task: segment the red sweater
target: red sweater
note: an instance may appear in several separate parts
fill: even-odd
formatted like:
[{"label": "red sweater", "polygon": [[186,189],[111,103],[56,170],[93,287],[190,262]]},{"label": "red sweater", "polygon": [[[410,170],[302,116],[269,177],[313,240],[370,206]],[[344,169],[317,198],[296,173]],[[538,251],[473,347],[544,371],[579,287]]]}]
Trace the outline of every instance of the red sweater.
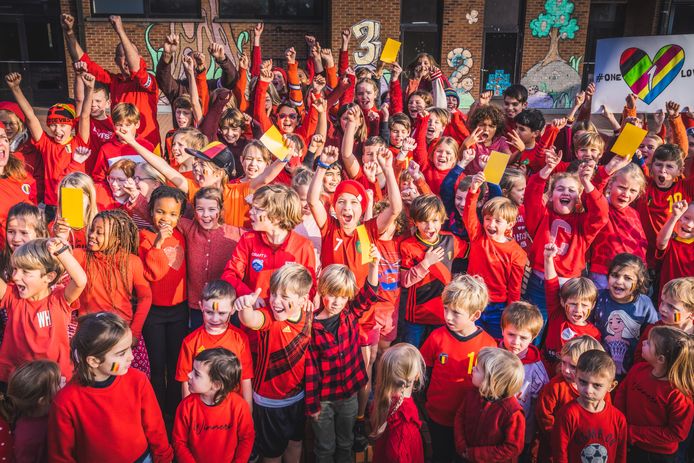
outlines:
[{"label": "red sweater", "polygon": [[679,443],[687,438],[694,416],[694,407],[692,400],[673,387],[668,380],[659,380],[653,377],[651,364],[644,362],[634,365],[620,385],[615,395],[615,405],[625,414],[628,424],[628,439],[630,444],[649,452],[664,454],[671,454],[677,451]]},{"label": "red sweater", "polygon": [[392,407],[387,420],[386,429],[380,437],[375,441],[373,461],[381,463],[424,463],[424,450],[420,432],[421,422],[414,400],[410,397],[404,399],[399,408],[393,414]]},{"label": "red sweater", "polygon": [[552,441],[550,437],[555,424],[556,413],[565,405],[578,397],[578,392],[574,386],[567,382],[560,372],[552,378],[548,384],[544,386],[540,392],[536,403],[535,412],[538,425],[540,444],[538,456],[538,461],[545,462],[551,462],[552,446]]},{"label": "red sweater", "polygon": [[668,281],[682,277],[689,277],[694,275],[694,240],[685,240],[673,235],[669,241],[665,250],[656,250],[656,258],[662,261],[660,280],[660,285],[661,289]]},{"label": "red sweater", "polygon": [[466,454],[469,462],[489,462],[502,463],[514,461],[523,451],[525,431],[525,419],[523,410],[515,397],[509,397],[493,401],[488,400],[481,396],[478,388],[473,388],[466,391],[461,405],[458,409],[455,417],[454,436],[456,450],[459,455]]},{"label": "red sweater", "polygon": [[252,451],[255,435],[251,413],[247,403],[237,394],[232,392],[220,403],[214,406],[206,405],[201,399],[199,394],[192,394],[182,400],[176,411],[172,439],[176,457],[178,463],[192,463],[204,461],[211,463],[246,463]]},{"label": "red sweater", "polygon": [[553,450],[554,463],[581,463],[589,461],[589,457],[602,456],[602,460],[593,458],[597,461],[627,463],[627,442],[626,421],[623,414],[611,404],[607,403],[601,412],[593,413],[585,409],[576,401],[572,401],[560,410],[557,416],[552,438],[554,443]]},{"label": "red sweater", "polygon": [[463,212],[463,220],[469,236],[470,242],[469,264],[467,272],[472,275],[478,275],[482,277],[487,285],[490,303],[510,303],[520,300],[522,282],[527,260],[527,255],[516,241],[512,240],[502,243],[492,240],[485,231],[477,216],[477,207],[479,192],[473,194],[469,189]]},{"label": "red sweater", "polygon": [[139,254],[144,266],[144,276],[151,283],[152,297],[152,304],[158,306],[174,306],[186,300],[186,279],[185,240],[179,229],[174,229],[172,236],[165,239],[159,249],[153,247],[157,234],[148,230],[140,230],[140,239]]},{"label": "red sweater", "polygon": [[162,416],[152,386],[144,373],[132,368],[124,375],[117,376],[111,385],[101,388],[82,386],[75,382],[71,382],[57,394],[50,411],[48,441],[49,459],[52,463],[83,462],[115,463],[134,462],[149,449],[155,463],[170,463],[173,458],[173,451],[169,444]]},{"label": "red sweater", "polygon": [[560,215],[553,212],[548,205],[543,204],[543,193],[548,182],[537,174],[530,177],[525,193],[526,221],[528,231],[533,239],[530,255],[532,268],[544,272],[544,246],[550,242],[555,242],[559,249],[558,257],[555,262],[557,272],[560,277],[569,278],[580,276],[586,265],[586,255],[589,247],[599,232],[608,222],[608,204],[604,196],[596,188],[589,194],[582,195],[586,212]]},{"label": "red sweater", "polygon": [[597,234],[591,246],[591,272],[607,275],[611,260],[619,253],[631,253],[645,261],[648,242],[638,212],[630,206],[620,209],[610,206],[607,225]]}]

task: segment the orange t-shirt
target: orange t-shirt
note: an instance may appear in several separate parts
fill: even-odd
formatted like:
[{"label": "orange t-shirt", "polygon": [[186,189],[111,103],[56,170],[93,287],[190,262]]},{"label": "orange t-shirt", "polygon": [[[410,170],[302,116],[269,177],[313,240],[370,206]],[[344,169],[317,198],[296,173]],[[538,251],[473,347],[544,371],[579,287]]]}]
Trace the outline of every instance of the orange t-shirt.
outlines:
[{"label": "orange t-shirt", "polygon": [[[226,224],[236,226],[242,228],[250,229],[251,225],[249,217],[250,205],[247,200],[251,193],[249,182],[238,182],[236,183],[228,183],[224,186],[223,193],[223,219]],[[193,180],[187,178],[188,188],[188,200],[192,205],[194,202],[194,197],[196,193],[200,188]]]},{"label": "orange t-shirt", "polygon": [[229,325],[226,331],[220,335],[214,335],[210,334],[206,331],[204,326],[199,327],[187,336],[182,343],[177,365],[175,379],[180,382],[186,382],[188,379],[188,373],[192,371],[194,358],[201,352],[207,349],[218,347],[223,347],[229,350],[236,355],[241,364],[241,379],[249,379],[253,378],[253,365],[250,353],[250,348],[247,336],[239,329],[231,325]]}]

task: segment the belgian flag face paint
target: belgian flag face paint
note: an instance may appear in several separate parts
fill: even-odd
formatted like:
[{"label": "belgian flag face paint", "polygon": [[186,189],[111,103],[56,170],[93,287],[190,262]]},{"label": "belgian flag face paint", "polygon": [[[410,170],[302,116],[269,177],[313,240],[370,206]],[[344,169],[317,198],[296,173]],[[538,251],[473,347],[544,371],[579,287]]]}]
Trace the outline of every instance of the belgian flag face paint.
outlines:
[{"label": "belgian flag face paint", "polygon": [[119,363],[115,362],[113,362],[111,367],[110,370],[111,373],[116,373],[118,372],[120,367]]},{"label": "belgian flag face paint", "polygon": [[681,315],[680,311],[675,310],[673,315],[675,324],[676,323],[679,323],[681,320]]}]

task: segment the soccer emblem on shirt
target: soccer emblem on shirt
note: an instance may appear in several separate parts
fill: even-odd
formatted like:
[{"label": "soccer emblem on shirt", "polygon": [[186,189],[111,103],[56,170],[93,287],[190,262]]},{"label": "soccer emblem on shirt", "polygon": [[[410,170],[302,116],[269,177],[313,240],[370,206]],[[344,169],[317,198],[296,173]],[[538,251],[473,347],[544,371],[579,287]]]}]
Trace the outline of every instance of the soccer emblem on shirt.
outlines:
[{"label": "soccer emblem on shirt", "polygon": [[441,353],[439,356],[439,361],[441,365],[445,365],[447,362],[448,356],[449,355],[445,353]]},{"label": "soccer emblem on shirt", "polygon": [[264,263],[262,259],[257,258],[252,260],[251,265],[254,271],[259,272],[263,269],[264,265]]},{"label": "soccer emblem on shirt", "polygon": [[582,463],[607,463],[608,459],[608,453],[606,448],[600,444],[596,443],[592,443],[583,448],[580,455]]}]

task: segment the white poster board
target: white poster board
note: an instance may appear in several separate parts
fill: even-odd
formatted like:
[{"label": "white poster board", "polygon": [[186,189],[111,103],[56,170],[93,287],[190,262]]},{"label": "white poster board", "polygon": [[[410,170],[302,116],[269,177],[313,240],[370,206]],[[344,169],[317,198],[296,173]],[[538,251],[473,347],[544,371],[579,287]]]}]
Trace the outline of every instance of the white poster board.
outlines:
[{"label": "white poster board", "polygon": [[626,37],[597,40],[594,80],[597,88],[592,101],[592,112],[598,112],[602,104],[611,111],[617,113],[621,112],[628,94],[633,93],[638,95],[637,108],[639,112],[653,113],[660,109],[664,110],[666,101],[672,100],[694,109],[694,35],[666,35],[660,36]]}]

